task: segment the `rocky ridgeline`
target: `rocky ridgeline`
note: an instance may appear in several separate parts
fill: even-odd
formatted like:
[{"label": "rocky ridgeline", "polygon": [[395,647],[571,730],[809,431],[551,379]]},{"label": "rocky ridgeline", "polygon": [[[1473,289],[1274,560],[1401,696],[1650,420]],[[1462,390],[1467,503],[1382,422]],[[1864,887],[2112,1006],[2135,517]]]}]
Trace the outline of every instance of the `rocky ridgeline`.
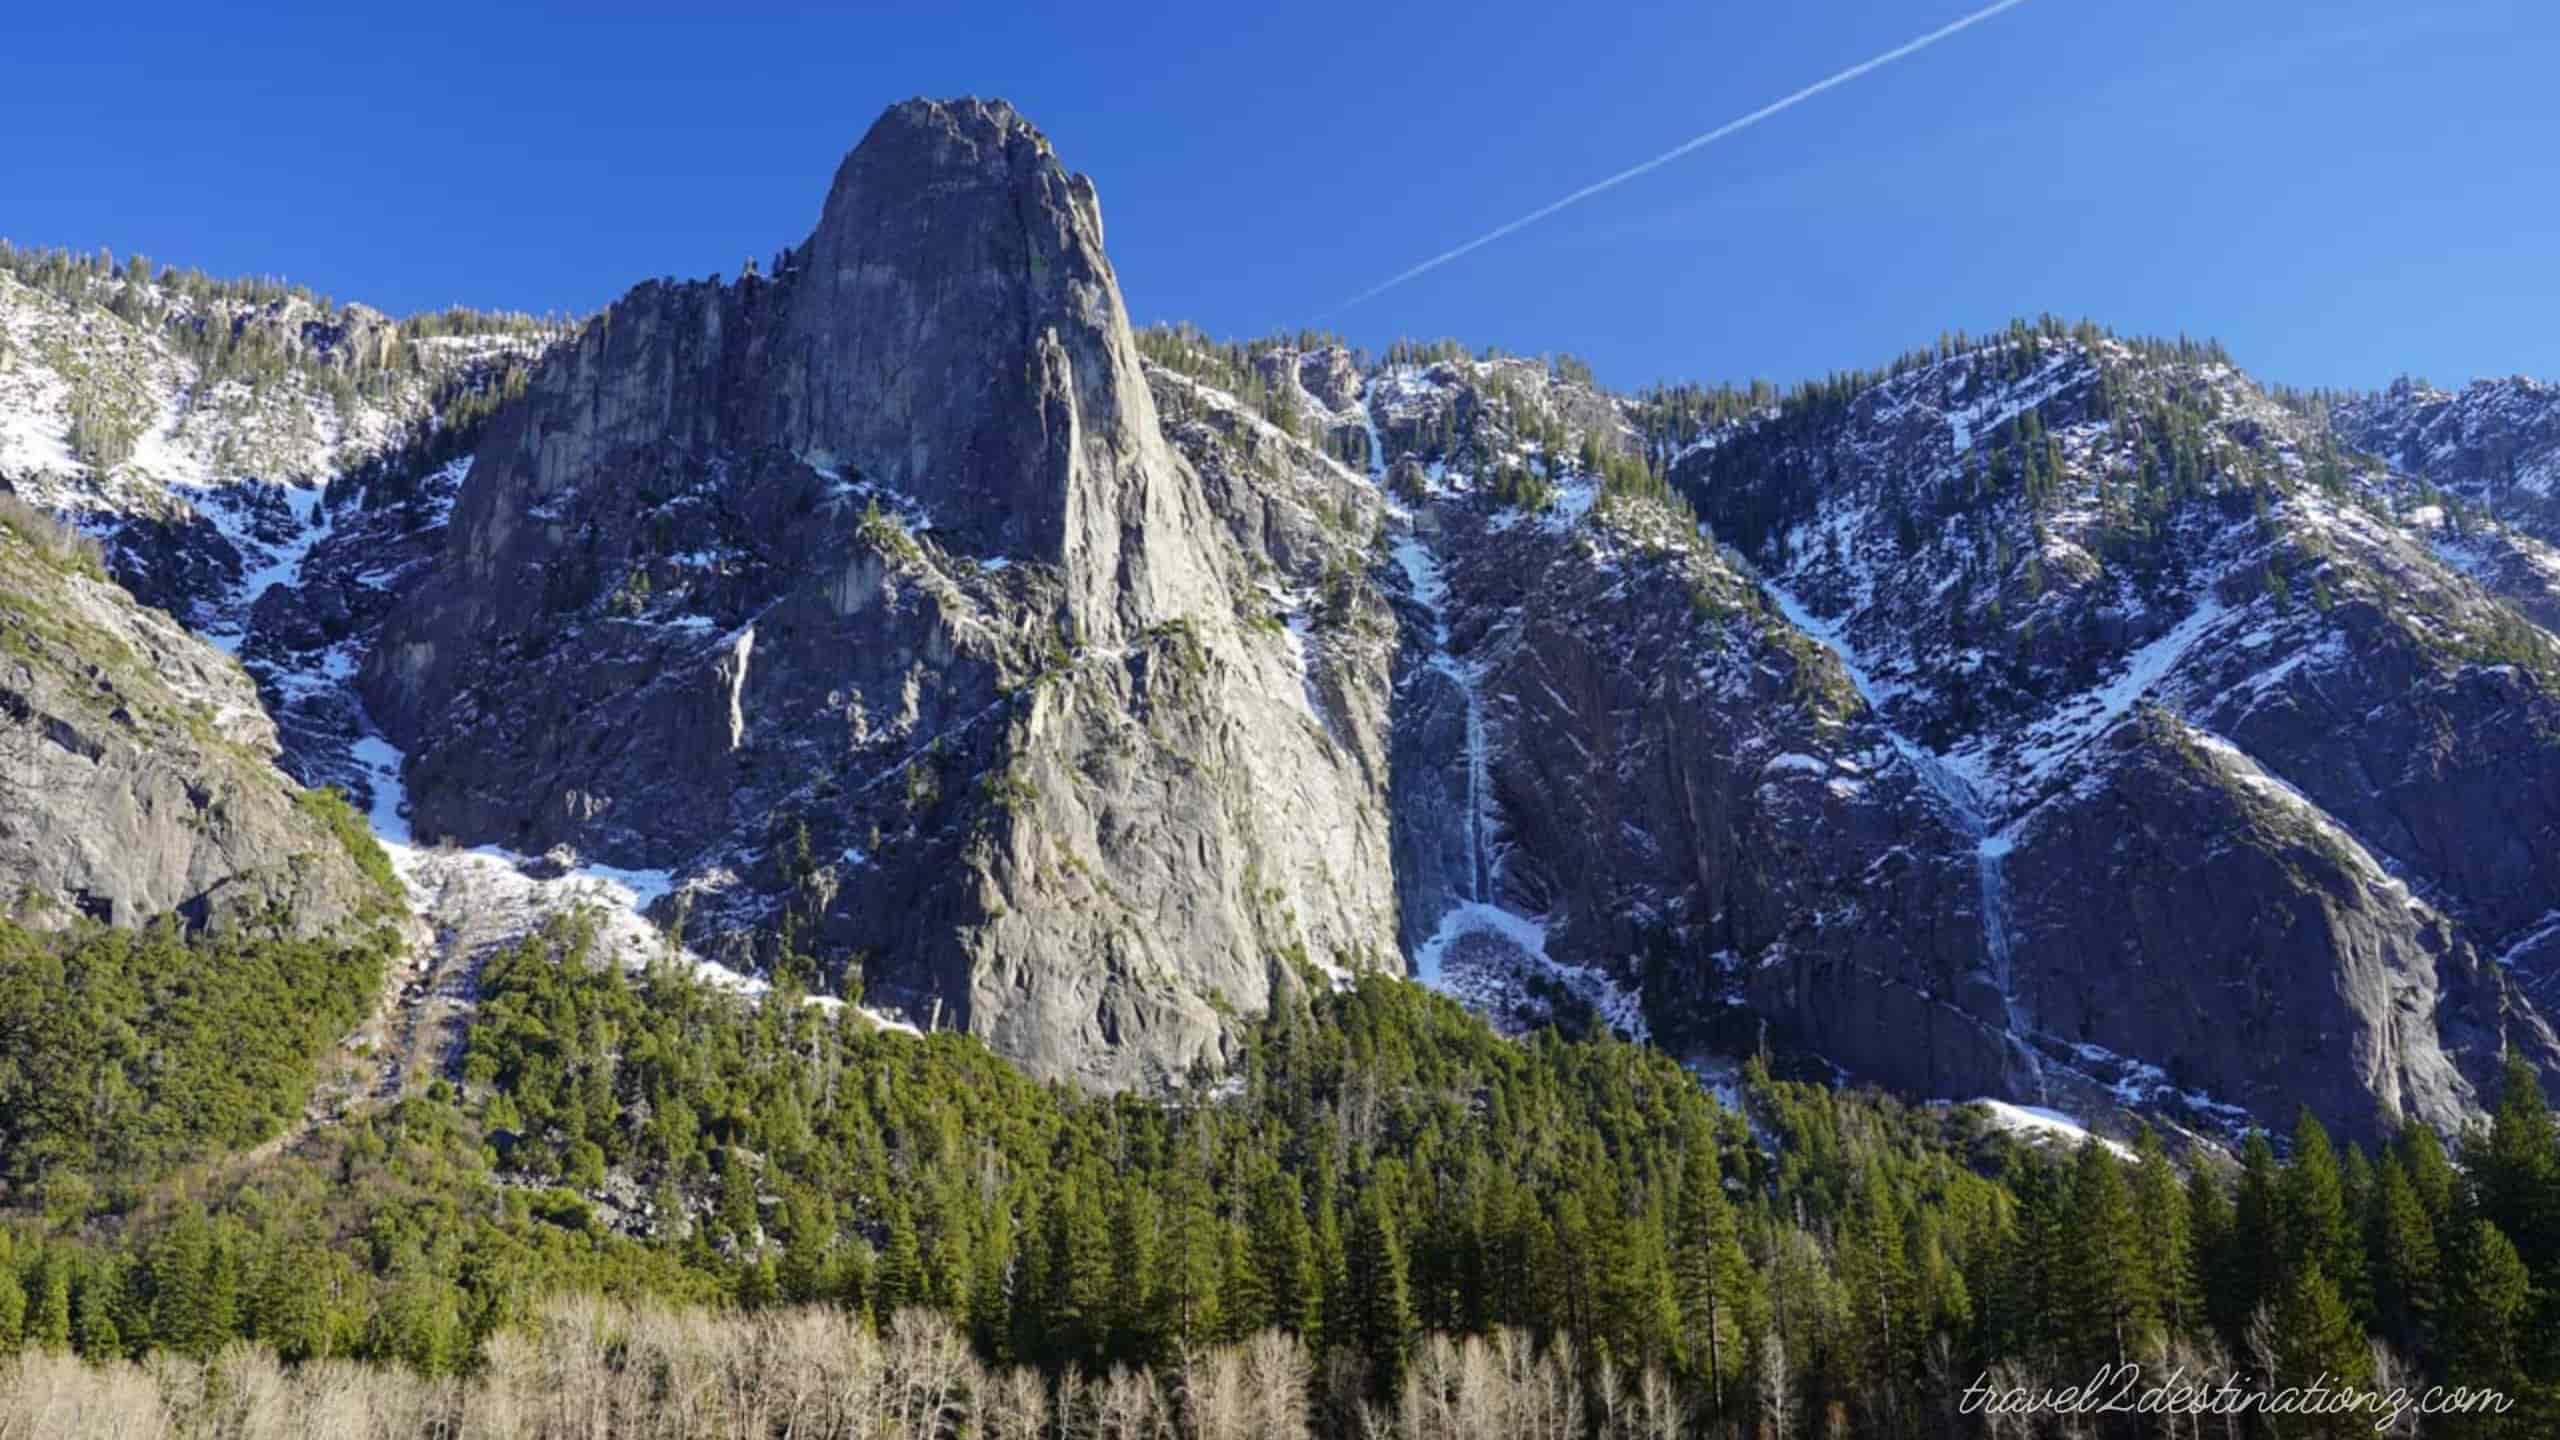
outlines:
[{"label": "rocky ridgeline", "polygon": [[2345,398],[2332,406],[2331,421],[2344,442],[2380,458],[2401,474],[2431,485],[2500,516],[2510,515],[2549,541],[2560,514],[2560,424],[2560,384],[2523,377],[2472,382],[2456,394],[2404,378],[2377,394]]},{"label": "rocky ridgeline", "polygon": [[448,324],[402,326],[364,305],[336,306],[282,287],[152,278],[14,251],[0,274],[0,486],[107,540],[114,577],[137,596],[234,649],[247,630],[247,607],[267,586],[285,578],[318,526],[320,490],[334,478],[405,466],[415,454],[460,441],[447,433],[493,401],[506,373],[544,345],[552,332],[512,317],[457,317]]},{"label": "rocky ridgeline", "polygon": [[799,965],[926,1020],[972,1029],[1041,1072],[1130,1084],[1218,1056],[1228,1014],[1260,1009],[1291,964],[1390,964],[1391,859],[1374,771],[1328,723],[1306,649],[1273,610],[1264,564],[1216,514],[1199,472],[1166,443],[1107,260],[1094,190],[1004,105],[916,103],[892,109],[843,165],[814,230],[763,276],[640,287],[548,359],[477,449],[439,557],[393,615],[361,678],[373,716],[413,760],[409,778],[419,831],[678,871],[687,933],[741,969]]},{"label": "rocky ridgeline", "polygon": [[1855,661],[1869,708],[1946,778],[1939,795],[1978,834],[1982,926],[1993,954],[1972,973],[1995,982],[2046,1077],[2086,1075],[2126,1099],[2275,1117],[2286,1104],[2457,1124],[2511,1044],[2548,1063],[2552,1036],[2524,1000],[2547,964],[2521,945],[2546,925],[2560,886],[2560,749],[2553,641],[2431,550],[2389,470],[2334,437],[2323,418],[2277,404],[2217,357],[2081,334],[2024,333],[1896,375],[1852,396],[1737,428],[1683,463],[1679,479],[1800,605],[1806,628]]},{"label": "rocky ridgeline", "polygon": [[[1229,1023],[1283,986],[1406,969],[1515,1025],[1588,1017],[1698,1057],[1758,1052],[1931,1099],[1995,1095],[2099,1118],[2139,1113],[2218,1135],[2310,1105],[2350,1134],[2476,1114],[2505,1049],[2560,1069],[2540,1005],[2560,968],[2560,552],[2549,508],[2560,391],[2523,380],[2341,399],[2265,393],[2215,350],[2026,325],[1798,392],[1607,394],[1575,366],[1407,346],[1380,363],[1321,342],[1221,348],[1181,331],[1132,335],[1108,264],[1096,194],[1008,107],[971,101],[895,106],[842,165],[810,236],[738,279],[644,284],[560,345],[451,340],[441,387],[343,409],[239,502],[206,501],[206,472],[70,457],[59,354],[126,356],[170,398],[206,391],[148,329],[68,331],[51,292],[3,290],[17,405],[0,476],[109,535],[119,576],[242,654],[295,775],[347,785],[385,826],[630,878],[698,955],[981,1035],[1039,1073],[1139,1085],[1221,1057]],[[234,553],[181,565],[155,545],[193,513]],[[287,434],[237,417],[152,428],[172,438]],[[540,354],[517,396],[496,404],[509,358]],[[56,357],[29,382],[35,315]],[[340,397],[324,363],[292,381]]]}]

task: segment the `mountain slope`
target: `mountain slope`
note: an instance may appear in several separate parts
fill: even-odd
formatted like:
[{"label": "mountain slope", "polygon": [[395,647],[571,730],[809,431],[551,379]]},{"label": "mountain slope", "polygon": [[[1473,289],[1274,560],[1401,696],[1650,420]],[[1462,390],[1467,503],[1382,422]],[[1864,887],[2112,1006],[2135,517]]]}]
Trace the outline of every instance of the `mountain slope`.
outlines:
[{"label": "mountain slope", "polygon": [[2560,825],[2560,646],[2403,532],[2390,508],[2388,475],[2336,447],[2323,428],[2272,402],[2213,353],[2129,344],[2089,332],[2022,331],[1719,434],[1677,472],[1710,517],[1767,565],[1773,592],[1799,596],[1807,628],[1856,658],[1871,705],[1945,775],[1949,810],[1975,817],[1988,945],[2031,1047],[2059,1066],[2146,1100],[2181,1094],[2274,1120],[2299,1099],[2343,1119],[2371,1100],[2373,1125],[2413,1118],[2450,1126],[2477,1104],[2507,1043],[2550,1063],[2551,1035],[2488,960],[2541,920],[2560,888],[2550,837]]},{"label": "mountain slope", "polygon": [[115,577],[242,658],[292,774],[356,793],[442,934],[436,992],[465,1008],[475,966],[537,915],[604,894],[628,960],[663,950],[983,1036],[1042,1074],[1142,1085],[1222,1057],[1236,1021],[1288,986],[1376,966],[1405,968],[1515,1026],[1591,1018],[1714,1064],[1756,1050],[1929,1097],[1982,1095],[2227,1133],[2308,1104],[2352,1134],[2476,1117],[2507,1053],[2560,1064],[2539,1009],[2560,973],[2560,557],[2544,505],[2560,392],[2531,380],[2342,397],[2264,391],[2214,349],[2027,324],[1802,388],[1608,394],[1581,367],[1402,343],[1374,361],[1315,335],[1226,347],[1187,329],[1130,332],[1091,187],[1001,103],[898,105],[844,161],[809,237],[734,281],[648,282],[578,332],[482,316],[400,322],[280,289],[12,252],[0,280],[0,481],[104,537]]},{"label": "mountain slope", "polygon": [[[2533,1008],[2554,900],[2553,643],[2512,588],[2448,552],[2413,478],[2340,444],[2321,413],[2262,393],[2214,350],[2027,327],[1797,394],[1604,396],[1562,366],[1411,348],[1366,373],[1343,351],[1268,343],[1228,357],[1170,331],[1157,348],[1336,455],[1367,456],[1389,492],[1385,582],[1404,617],[1392,737],[1402,938],[1419,971],[1498,1007],[1560,990],[1671,1043],[1732,1051],[1774,1041],[1918,1094],[1995,1093],[2097,1113],[2126,1107],[2216,1131],[2313,1107],[2355,1130],[2475,1115],[2509,1046],[2550,1064],[2553,1038]],[[1708,523],[1644,475],[1646,455]],[[2528,569],[2538,542],[2495,532]]]},{"label": "mountain slope", "polygon": [[57,929],[82,918],[125,926],[173,913],[193,926],[280,925],[298,935],[316,935],[385,910],[391,899],[379,852],[344,803],[298,787],[275,768],[276,735],[247,676],[236,664],[107,581],[90,553],[58,528],[13,502],[0,516],[0,893],[21,922]]},{"label": "mountain slope", "polygon": [[1389,876],[1376,783],[1310,711],[1298,659],[1189,465],[1166,447],[1107,261],[1094,193],[1007,107],[969,102],[896,106],[844,163],[815,230],[762,277],[639,288],[550,358],[477,448],[441,551],[366,661],[362,689],[387,736],[415,756],[408,780],[420,831],[534,851],[562,843],[615,864],[676,871],[689,935],[742,967],[794,966],[814,951],[823,984],[857,983],[916,1017],[965,1025],[1041,1071],[1125,1082],[1215,1053],[1230,1009],[1261,1009],[1282,955],[1371,963],[1387,951]]}]

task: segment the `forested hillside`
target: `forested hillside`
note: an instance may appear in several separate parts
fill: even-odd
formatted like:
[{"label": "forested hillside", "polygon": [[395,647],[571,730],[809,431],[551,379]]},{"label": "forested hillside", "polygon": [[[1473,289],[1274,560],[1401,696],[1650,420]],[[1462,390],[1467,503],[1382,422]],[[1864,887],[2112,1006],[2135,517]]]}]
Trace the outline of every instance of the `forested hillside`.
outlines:
[{"label": "forested hillside", "polygon": [[[982,1406],[1008,1383],[1102,1407],[1101,1376],[1145,1373],[1172,1417],[1207,1365],[1241,1365],[1279,1331],[1319,1434],[1356,1434],[1372,1414],[1423,1437],[1432,1406],[1539,1375],[1576,1392],[1584,1422],[1613,1434],[1673,1404],[1705,1434],[1928,1436],[1979,1432],[1957,1409],[1968,1383],[2065,1384],[2121,1360],[2285,1381],[2451,1379],[2518,1397],[2510,1415],[2428,1433],[2543,1435],[2553,1414],[2552,1298],[2560,1267],[2560,1139],[2529,1075],[2517,1073],[2492,1125],[2449,1155],[2420,1129],[2374,1152],[2338,1147],[2306,1116],[2284,1158],[2254,1135],[2231,1173],[2196,1151],[2184,1169],[2156,1137],[2037,1151],[1969,1109],[1920,1107],[1748,1074],[1732,1111],[1661,1054],[1599,1035],[1502,1040],[1447,1000],[1397,980],[1287,986],[1234,1077],[1160,1099],[1098,1098],[1029,1080],[966,1037],[903,1035],[786,994],[754,1006],[664,966],[635,977],[592,958],[581,926],[558,923],[490,964],[463,1077],[254,1169],[202,1168],[170,1184],[20,1204],[0,1246],[0,1340],[27,1357],[11,1384],[68,1383],[35,1357],[67,1351],[95,1364],[164,1353],[209,1358],[243,1337],[291,1364],[345,1357],[456,1383],[428,1390],[455,1407],[591,1321],[542,1308],[560,1290],[741,1310],[793,1325],[879,1326],[893,1354],[932,1311],[966,1340]],[[11,1016],[58,1011],[83,997],[57,943],[10,938]],[[809,1359],[751,1348],[774,1390]],[[44,1152],[13,1127],[12,1166]],[[93,936],[69,954],[113,954],[123,944]],[[166,996],[130,1019],[172,1024]],[[26,1020],[0,1026],[18,1054]]]}]

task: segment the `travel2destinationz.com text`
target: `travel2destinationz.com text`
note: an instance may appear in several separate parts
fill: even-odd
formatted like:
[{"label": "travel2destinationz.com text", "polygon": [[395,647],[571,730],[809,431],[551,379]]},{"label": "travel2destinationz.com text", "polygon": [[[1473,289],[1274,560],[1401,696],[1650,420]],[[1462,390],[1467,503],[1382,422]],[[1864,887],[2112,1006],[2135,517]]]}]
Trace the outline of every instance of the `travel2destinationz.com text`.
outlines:
[{"label": "travel2destinationz.com text", "polygon": [[2376,1434],[2396,1433],[2410,1417],[2456,1414],[2506,1414],[2514,1401],[2496,1390],[2465,1386],[2379,1387],[2334,1384],[2325,1372],[2308,1384],[2257,1388],[2246,1375],[2210,1379],[2191,1377],[2182,1366],[2158,1382],[2145,1383],[2140,1365],[2126,1363],[2101,1368],[2083,1383],[2061,1387],[1996,1383],[1988,1373],[1967,1386],[1960,1405],[1962,1413],[1998,1417],[2111,1414],[2222,1416],[2261,1414],[2276,1416],[2370,1415]]}]

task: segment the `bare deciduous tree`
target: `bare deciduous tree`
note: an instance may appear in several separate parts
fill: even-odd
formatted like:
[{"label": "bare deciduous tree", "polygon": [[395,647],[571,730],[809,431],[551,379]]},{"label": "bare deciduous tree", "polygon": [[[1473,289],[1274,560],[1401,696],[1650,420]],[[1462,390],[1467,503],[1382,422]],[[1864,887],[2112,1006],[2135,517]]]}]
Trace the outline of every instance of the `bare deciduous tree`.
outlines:
[{"label": "bare deciduous tree", "polygon": [[1793,1440],[1797,1427],[1792,1381],[1783,1342],[1777,1330],[1773,1328],[1763,1336],[1760,1347],[1755,1396],[1759,1413],[1760,1433],[1764,1440]]}]

